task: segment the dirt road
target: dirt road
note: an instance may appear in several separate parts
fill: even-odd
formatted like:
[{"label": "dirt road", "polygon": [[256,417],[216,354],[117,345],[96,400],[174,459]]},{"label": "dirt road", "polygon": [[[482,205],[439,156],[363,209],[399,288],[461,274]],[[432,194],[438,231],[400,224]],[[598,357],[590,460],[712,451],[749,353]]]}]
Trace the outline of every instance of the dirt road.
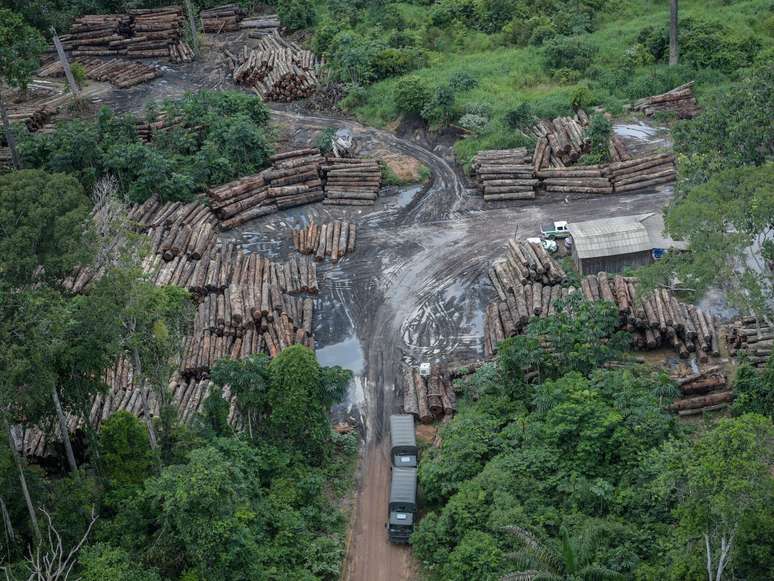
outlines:
[{"label": "dirt road", "polygon": [[[672,198],[671,188],[635,195],[569,200],[563,198],[545,199],[533,204],[484,207],[481,197],[469,191],[449,163],[423,147],[379,130],[347,121],[275,111],[272,117],[286,129],[296,127],[311,129],[347,126],[361,143],[373,142],[421,160],[433,171],[432,185],[423,192],[408,189],[396,196],[382,198],[375,207],[364,210],[316,205],[297,209],[281,216],[270,216],[246,226],[239,234],[264,252],[287,253],[286,244],[277,245],[277,231],[311,220],[349,219],[359,223],[358,250],[335,266],[326,261],[320,269],[321,283],[317,326],[318,356],[323,364],[337,364],[354,369],[356,376],[348,397],[346,412],[351,413],[365,425],[366,446],[358,494],[357,510],[343,577],[350,581],[411,579],[416,568],[407,549],[389,544],[384,529],[389,481],[387,417],[399,409],[397,380],[401,365],[449,357],[464,361],[482,356],[483,310],[493,292],[485,275],[491,261],[502,254],[508,236],[536,236],[541,223],[555,219],[575,221],[659,210]],[[648,149],[647,139],[655,140],[645,127],[645,135],[635,133],[636,147]]]},{"label": "dirt road", "polygon": [[[636,195],[583,199],[546,198],[525,204],[500,203],[484,205],[481,196],[468,190],[450,162],[423,146],[381,130],[365,127],[352,121],[273,110],[273,120],[293,145],[307,146],[315,132],[327,127],[348,127],[365,152],[387,150],[417,158],[432,170],[432,183],[427,189],[407,188],[394,196],[382,197],[373,208],[342,208],[315,204],[258,219],[227,236],[238,238],[247,246],[268,255],[282,257],[291,252],[287,229],[311,220],[349,219],[359,224],[358,247],[354,255],[333,266],[328,260],[319,267],[320,293],[316,300],[315,335],[321,364],[346,366],[355,373],[346,401],[335,413],[351,416],[364,425],[365,445],[354,524],[343,576],[348,581],[413,579],[416,567],[407,548],[389,545],[384,528],[389,482],[386,423],[389,414],[399,410],[395,385],[402,364],[450,357],[461,362],[482,356],[483,310],[493,292],[485,275],[490,262],[503,253],[508,236],[536,236],[542,223],[556,219],[574,221],[660,210],[673,196],[670,187]],[[115,91],[103,101],[123,111],[140,111],[148,101],[178,96],[189,90],[235,88],[217,63],[217,46],[211,46],[206,61],[165,70],[164,78],[126,91]],[[669,144],[668,133],[640,124],[616,126],[616,130],[636,153]]]}]

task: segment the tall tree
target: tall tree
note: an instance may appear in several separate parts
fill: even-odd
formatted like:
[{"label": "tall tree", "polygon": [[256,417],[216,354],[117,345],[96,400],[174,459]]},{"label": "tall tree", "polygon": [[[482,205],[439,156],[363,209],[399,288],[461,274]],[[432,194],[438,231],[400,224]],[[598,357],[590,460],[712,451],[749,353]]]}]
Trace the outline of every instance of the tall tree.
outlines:
[{"label": "tall tree", "polygon": [[[10,86],[25,89],[33,73],[39,65],[38,57],[45,48],[45,42],[40,33],[26,23],[21,16],[7,9],[0,9],[0,79]],[[20,169],[21,165],[16,148],[15,136],[8,120],[5,104],[0,94],[0,108],[6,140],[11,151],[12,161],[16,169]]]},{"label": "tall tree", "polygon": [[703,551],[708,581],[722,581],[736,551],[737,536],[745,521],[757,514],[766,514],[774,500],[774,480],[770,472],[774,456],[774,427],[770,419],[756,414],[746,414],[737,418],[721,420],[692,446],[687,443],[668,444],[651,459],[658,473],[652,488],[661,498],[676,502],[675,515],[683,532],[699,543],[692,544]]},{"label": "tall tree", "polygon": [[669,65],[673,66],[678,64],[679,56],[678,24],[678,0],[670,0],[670,17],[669,40]]}]

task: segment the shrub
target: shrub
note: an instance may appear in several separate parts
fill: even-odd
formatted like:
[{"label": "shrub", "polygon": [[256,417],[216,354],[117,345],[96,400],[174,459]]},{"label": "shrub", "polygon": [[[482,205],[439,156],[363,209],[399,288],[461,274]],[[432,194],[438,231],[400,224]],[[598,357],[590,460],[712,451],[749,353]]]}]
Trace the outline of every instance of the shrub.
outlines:
[{"label": "shrub", "polygon": [[719,23],[692,19],[687,19],[681,23],[681,57],[685,63],[690,64],[698,68],[708,68],[715,69],[728,73],[750,65],[761,48],[760,42],[754,37],[739,38],[733,35],[727,26]]},{"label": "shrub", "polygon": [[364,104],[367,97],[367,90],[362,86],[358,84],[349,84],[346,89],[346,95],[340,102],[341,108],[346,111],[350,111]]},{"label": "shrub", "polygon": [[530,104],[526,102],[524,102],[506,113],[504,118],[506,125],[512,129],[522,129],[532,125],[536,118]]},{"label": "shrub", "polygon": [[330,127],[322,130],[317,136],[314,141],[314,146],[318,148],[322,153],[326,154],[332,151],[332,139],[336,132],[335,128]]},{"label": "shrub", "polygon": [[458,122],[459,126],[474,133],[480,133],[484,131],[488,124],[488,118],[480,115],[467,113],[461,117]]},{"label": "shrub", "polygon": [[489,104],[485,103],[476,102],[472,102],[464,105],[463,109],[465,114],[470,114],[479,116],[487,118],[490,118],[492,114],[492,108]]},{"label": "shrub", "polygon": [[517,0],[478,0],[476,4],[476,11],[475,26],[484,32],[491,33],[501,30],[513,15]]},{"label": "shrub", "polygon": [[554,24],[550,22],[548,23],[537,23],[534,29],[532,29],[529,39],[529,44],[533,46],[541,46],[556,36],[557,32]]},{"label": "shrub", "polygon": [[315,20],[315,15],[314,6],[304,0],[277,0],[276,6],[278,15],[282,24],[291,30],[297,30],[307,28],[311,28]]},{"label": "shrub", "polygon": [[570,69],[581,73],[585,71],[591,64],[598,51],[597,47],[593,45],[584,37],[575,36],[573,37],[560,37],[547,42],[545,48],[545,63],[548,70]]},{"label": "shrub", "polygon": [[373,65],[376,79],[382,79],[394,76],[402,75],[420,67],[423,60],[421,53],[413,49],[397,48],[385,48],[375,55]]},{"label": "shrub", "polygon": [[571,102],[573,109],[585,109],[597,104],[599,100],[587,85],[583,84],[577,86],[574,90],[571,97]]},{"label": "shrub", "polygon": [[448,86],[441,86],[436,89],[432,98],[426,105],[421,112],[421,116],[430,123],[434,124],[447,125],[454,116],[455,104],[455,94],[452,88]]},{"label": "shrub", "polygon": [[595,113],[591,118],[589,127],[587,131],[591,146],[590,152],[583,157],[583,164],[591,164],[604,163],[609,161],[609,143],[612,132],[612,124],[602,113]]},{"label": "shrub", "polygon": [[657,27],[649,26],[641,30],[637,37],[637,44],[643,46],[652,57],[655,62],[664,62],[668,54],[669,39],[666,27]]},{"label": "shrub", "polygon": [[449,81],[449,86],[456,91],[466,91],[477,87],[479,83],[478,80],[466,71],[456,71],[451,77]]},{"label": "shrub", "polygon": [[431,100],[431,94],[429,89],[425,83],[418,77],[414,76],[410,76],[399,80],[397,87],[394,94],[395,106],[398,111],[407,114],[420,114]]}]

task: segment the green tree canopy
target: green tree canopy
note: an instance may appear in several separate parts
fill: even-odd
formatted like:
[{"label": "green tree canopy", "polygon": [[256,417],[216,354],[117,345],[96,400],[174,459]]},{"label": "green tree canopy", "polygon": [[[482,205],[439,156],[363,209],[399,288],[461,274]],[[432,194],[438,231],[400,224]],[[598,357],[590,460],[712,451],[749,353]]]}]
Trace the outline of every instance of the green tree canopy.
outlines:
[{"label": "green tree canopy", "polygon": [[31,75],[39,66],[39,56],[45,48],[45,41],[39,32],[27,24],[21,15],[5,8],[0,8],[0,76],[5,82],[14,87],[26,87]]},{"label": "green tree canopy", "polygon": [[74,178],[60,174],[51,174],[36,170],[24,170],[0,176],[0,276],[5,282],[15,285],[25,285],[37,280],[59,281],[72,272],[77,264],[87,264],[90,256],[88,241],[89,233],[87,222],[91,203],[82,188]]}]

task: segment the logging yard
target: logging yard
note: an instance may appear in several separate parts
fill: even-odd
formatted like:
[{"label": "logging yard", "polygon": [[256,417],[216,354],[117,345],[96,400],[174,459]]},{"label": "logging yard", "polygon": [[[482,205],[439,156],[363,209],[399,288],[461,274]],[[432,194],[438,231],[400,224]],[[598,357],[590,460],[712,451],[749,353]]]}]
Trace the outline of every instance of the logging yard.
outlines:
[{"label": "logging yard", "polygon": [[[414,535],[414,547],[392,544],[385,531],[391,479],[390,415],[412,415],[419,444],[419,521],[437,515],[462,487],[457,483],[440,493],[429,488],[448,469],[438,464],[446,438],[460,438],[455,421],[491,398],[493,377],[512,369],[533,394],[508,414],[542,413],[543,385],[562,386],[547,364],[523,355],[536,348],[559,367],[596,349],[613,349],[618,335],[627,338],[623,353],[596,361],[579,381],[596,381],[603,374],[649,368],[672,387],[658,392],[659,413],[680,430],[699,430],[708,422],[734,416],[737,379],[770,369],[774,330],[771,314],[772,224],[766,222],[722,264],[745,262],[761,281],[762,294],[732,291],[711,276],[743,279],[737,266],[721,272],[687,275],[679,268],[700,219],[711,220],[711,210],[674,206],[692,194],[679,185],[686,157],[675,154],[707,107],[696,82],[683,73],[620,106],[574,96],[571,107],[541,115],[538,108],[507,125],[516,137],[490,142],[463,120],[491,114],[462,104],[453,123],[444,116],[441,97],[414,111],[396,95],[427,75],[376,82],[346,108],[330,95],[351,85],[334,82],[337,52],[303,30],[292,31],[269,5],[248,11],[245,4],[209,5],[195,15],[188,0],[185,5],[76,16],[66,30],[55,31],[25,90],[0,85],[5,126],[0,154],[4,174],[19,166],[11,124],[27,133],[20,147],[26,164],[39,163],[48,171],[72,172],[70,158],[57,160],[43,143],[71,122],[69,133],[84,131],[91,122],[134,140],[126,151],[159,150],[159,158],[131,154],[89,162],[74,175],[95,191],[88,221],[105,230],[111,208],[99,190],[124,191],[123,235],[111,239],[94,262],[75,262],[58,283],[68,297],[95,294],[132,243],[143,247],[136,269],[152,287],[183,289],[192,306],[162,391],[148,385],[137,346],[124,349],[98,377],[104,389],[89,399],[82,411],[62,410],[54,387],[59,423],[8,422],[11,446],[19,457],[51,470],[65,448],[72,468],[76,461],[61,435],[76,442],[76,457],[119,411],[142,420],[153,445],[169,404],[188,433],[198,433],[217,389],[222,397],[224,430],[248,435],[270,419],[245,408],[238,373],[219,383],[221,361],[243,362],[263,353],[268,361],[262,387],[283,352],[300,345],[313,351],[320,366],[350,370],[341,399],[328,406],[335,433],[357,436],[358,451],[352,486],[335,500],[346,520],[339,575],[344,581],[431,579],[497,579],[507,568],[504,555],[491,571],[479,562],[466,569],[450,547],[430,555],[428,528]],[[224,96],[217,115],[238,115],[235,150],[209,144],[208,120],[196,120],[199,93]],[[553,336],[552,320],[567,329],[587,312],[605,313],[606,335],[569,346]],[[128,166],[132,163],[166,165],[164,185],[149,184]],[[396,121],[369,125],[386,113],[372,102],[395,90]],[[723,183],[742,191],[749,185],[741,171]],[[404,24],[424,9],[399,3]],[[265,142],[243,128],[250,124],[265,124]],[[484,466],[495,454],[466,450]],[[514,524],[526,547],[538,540]],[[472,560],[493,548],[471,545]],[[511,426],[505,440],[529,437]],[[512,526],[491,516],[493,531]],[[508,513],[508,519],[527,509],[525,504]],[[558,522],[545,529],[559,536]],[[465,572],[449,573],[452,561]],[[613,502],[601,494],[593,503]],[[717,170],[708,162],[704,176]]]}]

